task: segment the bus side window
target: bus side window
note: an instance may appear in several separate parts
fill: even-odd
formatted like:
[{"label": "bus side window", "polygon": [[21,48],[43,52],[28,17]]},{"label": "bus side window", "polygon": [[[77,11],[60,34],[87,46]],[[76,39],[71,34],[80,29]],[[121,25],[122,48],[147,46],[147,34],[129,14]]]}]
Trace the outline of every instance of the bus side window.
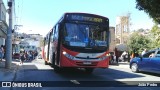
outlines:
[{"label": "bus side window", "polygon": [[57,24],[54,31],[55,31],[54,34],[54,39],[57,40],[59,36],[58,33],[59,35],[58,31],[59,33],[58,26],[60,25]]},{"label": "bus side window", "polygon": [[158,51],[155,57],[158,57],[159,59],[160,55],[160,51]]},{"label": "bus side window", "polygon": [[55,38],[56,30],[55,28],[57,27],[55,25],[53,32],[53,41],[55,41],[56,37]]}]

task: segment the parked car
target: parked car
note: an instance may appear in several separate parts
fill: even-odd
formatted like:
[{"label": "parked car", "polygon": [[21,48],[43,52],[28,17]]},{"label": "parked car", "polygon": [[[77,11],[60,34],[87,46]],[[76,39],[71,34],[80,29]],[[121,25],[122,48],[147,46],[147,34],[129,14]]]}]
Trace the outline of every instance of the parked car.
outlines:
[{"label": "parked car", "polygon": [[160,75],[160,49],[154,49],[156,50],[152,50],[147,52],[142,56],[136,57],[131,60],[130,64],[130,68],[132,71],[133,72],[145,71],[148,72],[159,73]]},{"label": "parked car", "polygon": [[20,59],[20,53],[14,53],[12,57],[14,58],[12,59]]}]

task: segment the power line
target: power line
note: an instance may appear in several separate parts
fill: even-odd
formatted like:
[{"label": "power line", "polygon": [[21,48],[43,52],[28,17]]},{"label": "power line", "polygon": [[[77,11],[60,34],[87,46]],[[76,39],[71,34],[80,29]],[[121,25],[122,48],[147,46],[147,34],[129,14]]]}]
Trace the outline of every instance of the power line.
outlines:
[{"label": "power line", "polygon": [[[19,27],[22,27],[22,25],[18,25],[21,23],[21,19],[22,13],[21,15],[22,12],[23,0],[16,0],[16,3],[15,0],[14,1],[14,10],[15,18],[14,16],[15,21],[14,30],[19,30]],[[20,1],[22,1],[22,5],[21,2]]]},{"label": "power line", "polygon": [[23,13],[22,15],[23,11],[23,0],[17,0],[17,11],[18,15],[17,18],[18,16],[17,22],[18,20],[18,24],[21,23],[22,17]]}]

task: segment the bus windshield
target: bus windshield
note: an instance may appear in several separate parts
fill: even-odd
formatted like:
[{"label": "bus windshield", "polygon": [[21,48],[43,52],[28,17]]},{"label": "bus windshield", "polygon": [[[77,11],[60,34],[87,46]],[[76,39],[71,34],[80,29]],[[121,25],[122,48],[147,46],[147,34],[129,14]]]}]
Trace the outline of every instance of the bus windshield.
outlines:
[{"label": "bus windshield", "polygon": [[89,24],[75,23],[66,23],[65,26],[66,30],[65,28],[65,35],[64,33],[65,41],[70,46],[85,47],[100,47],[104,46],[102,47],[107,47],[107,39],[106,34],[107,28],[103,26],[101,26],[97,24],[91,24],[87,25]]}]

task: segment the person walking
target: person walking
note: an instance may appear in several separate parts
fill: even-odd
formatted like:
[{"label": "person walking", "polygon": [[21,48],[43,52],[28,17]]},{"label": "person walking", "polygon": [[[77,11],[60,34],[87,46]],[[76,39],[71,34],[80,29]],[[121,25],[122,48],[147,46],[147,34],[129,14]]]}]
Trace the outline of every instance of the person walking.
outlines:
[{"label": "person walking", "polygon": [[4,50],[3,45],[1,45],[0,50],[0,60],[1,62],[4,56]]},{"label": "person walking", "polygon": [[146,53],[147,49],[144,49],[141,54],[142,56]]},{"label": "person walking", "polygon": [[115,48],[115,52],[116,60],[117,66],[118,64],[119,53],[117,49],[118,48]]},{"label": "person walking", "polygon": [[21,52],[20,55],[20,64],[24,64],[23,63],[26,58],[26,56],[24,52]]},{"label": "person walking", "polygon": [[134,49],[131,56],[131,59],[139,56],[138,52]]},{"label": "person walking", "polygon": [[5,59],[6,49],[5,45],[3,45],[3,59]]}]

